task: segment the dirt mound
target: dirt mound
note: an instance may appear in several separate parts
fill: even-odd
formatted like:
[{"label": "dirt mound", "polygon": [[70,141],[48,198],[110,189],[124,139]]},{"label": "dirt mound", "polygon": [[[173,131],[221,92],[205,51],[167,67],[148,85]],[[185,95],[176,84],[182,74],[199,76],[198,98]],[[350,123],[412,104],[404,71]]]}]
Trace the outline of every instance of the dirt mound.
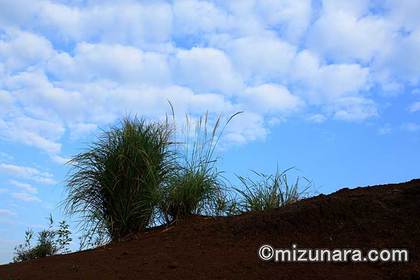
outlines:
[{"label": "dirt mound", "polygon": [[[259,213],[250,213],[234,217],[196,217],[171,227],[155,229],[135,239],[108,245],[97,249],[60,256],[55,256],[23,263],[0,266],[0,279],[353,279],[420,279],[420,180],[414,180],[406,183],[353,189],[342,189],[328,196],[322,195],[301,201],[281,209]],[[257,250],[263,244],[270,244],[276,248],[290,248],[294,243],[300,248],[409,248],[409,263],[286,263],[264,262],[257,256]]]}]

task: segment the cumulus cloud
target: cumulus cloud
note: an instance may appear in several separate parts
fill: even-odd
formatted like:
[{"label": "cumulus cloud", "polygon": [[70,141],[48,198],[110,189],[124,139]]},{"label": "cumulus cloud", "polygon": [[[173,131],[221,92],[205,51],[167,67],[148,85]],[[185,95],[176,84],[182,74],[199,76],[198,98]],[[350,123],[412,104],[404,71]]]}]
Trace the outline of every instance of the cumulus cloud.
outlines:
[{"label": "cumulus cloud", "polygon": [[48,67],[49,73],[62,80],[70,81],[85,82],[99,80],[110,80],[122,83],[155,84],[167,84],[170,80],[170,74],[168,65],[165,56],[155,52],[145,52],[139,49],[133,47],[116,44],[111,45],[107,44],[97,44],[81,43],[76,46],[74,56],[64,53],[60,53],[50,60]]},{"label": "cumulus cloud", "polygon": [[4,163],[0,163],[0,173],[2,173],[18,178],[22,178],[26,179],[31,180],[38,183],[51,185],[57,183],[54,179],[52,174],[48,172],[41,171],[35,168],[31,167],[23,166],[12,164]]},{"label": "cumulus cloud", "polygon": [[411,0],[401,0],[397,2],[395,1],[384,1],[384,5],[388,13],[389,20],[395,24],[395,25],[402,26],[408,31],[412,31],[418,29],[420,22],[417,12],[420,8],[420,2]]},{"label": "cumulus cloud", "polygon": [[230,123],[225,132],[224,139],[230,144],[243,144],[254,141],[264,139],[267,135],[269,133],[267,128],[264,125],[264,119],[258,114],[250,112],[245,112],[232,119]]},{"label": "cumulus cloud", "polygon": [[247,104],[247,108],[252,108],[253,111],[263,113],[287,113],[295,111],[304,104],[299,97],[291,94],[287,88],[281,85],[271,84],[265,84],[255,87],[250,87],[245,90],[243,95],[240,97],[243,101],[244,104]]},{"label": "cumulus cloud", "polygon": [[321,53],[339,62],[351,62],[359,60],[363,62],[369,62],[379,52],[384,52],[389,46],[392,39],[392,26],[386,21],[383,18],[369,15],[363,16],[363,12],[367,9],[366,5],[367,1],[324,1],[325,5],[322,13],[320,17],[311,28],[308,38],[308,46]]},{"label": "cumulus cloud", "polygon": [[[344,121],[362,121],[379,115],[375,89],[380,88],[382,92],[404,92],[405,87],[416,87],[419,82],[420,65],[417,58],[420,54],[418,19],[415,13],[418,4],[405,0],[397,5],[389,1],[379,3],[362,0],[352,1],[323,0],[316,6],[313,1],[213,1],[184,0],[172,1],[125,1],[117,3],[110,1],[20,1],[0,2],[0,137],[4,141],[13,141],[45,151],[54,162],[62,163],[68,160],[62,154],[64,137],[74,141],[127,114],[137,114],[153,118],[161,118],[168,110],[167,100],[171,101],[177,111],[200,114],[208,110],[213,114],[247,111],[241,118],[249,121],[246,126],[235,124],[236,132],[231,130],[230,139],[237,143],[262,139],[269,133],[270,125],[285,117],[302,117],[309,121],[319,123],[332,118]],[[409,109],[413,112],[417,111],[415,103]]]},{"label": "cumulus cloud", "polygon": [[368,99],[357,97],[346,97],[338,99],[334,104],[332,104],[329,108],[333,113],[334,118],[341,120],[352,121],[362,121],[368,118],[377,116],[378,112],[376,107],[373,101]]},{"label": "cumulus cloud", "polygon": [[195,90],[207,92],[221,92],[227,94],[235,94],[242,86],[240,78],[234,70],[230,60],[223,51],[212,48],[202,48],[196,47],[189,50],[179,50],[176,55],[176,59],[174,63],[174,72],[177,73],[177,80],[181,85],[188,86]]},{"label": "cumulus cloud", "polygon": [[392,47],[389,52],[378,61],[377,66],[379,72],[385,72],[395,77],[398,77],[401,81],[409,84],[410,85],[418,85],[420,78],[418,74],[420,71],[420,61],[417,59],[420,55],[420,28],[419,30],[413,31],[403,35],[399,34],[398,39],[391,45]]},{"label": "cumulus cloud", "polygon": [[7,71],[19,71],[31,66],[35,66],[41,63],[41,64],[53,54],[53,49],[51,43],[47,39],[42,36],[29,32],[22,31],[14,28],[5,29],[5,34],[0,37],[0,60]]},{"label": "cumulus cloud", "polygon": [[[307,102],[317,105],[322,105],[329,106],[336,103],[342,103],[343,98],[354,97],[359,98],[362,92],[369,88],[369,69],[354,63],[350,64],[323,64],[316,54],[306,50],[298,53],[295,60],[290,73],[291,78],[297,91],[309,101]],[[353,107],[357,104],[353,102]]]},{"label": "cumulus cloud", "polygon": [[296,47],[274,36],[268,36],[264,37],[258,36],[252,37],[248,36],[231,40],[225,43],[225,45],[221,44],[221,47],[225,48],[238,70],[246,80],[250,80],[254,83],[262,83],[276,80],[280,81],[285,80],[285,77],[295,56],[296,51]]},{"label": "cumulus cloud", "polygon": [[283,37],[287,38],[290,41],[295,42],[299,40],[305,32],[309,26],[312,14],[311,5],[311,1],[309,0],[296,1],[292,0],[285,0],[281,1],[275,0],[264,1],[264,5],[257,5],[256,9],[257,9],[261,17],[261,20],[271,29],[279,29]]},{"label": "cumulus cloud", "polygon": [[163,43],[169,40],[172,27],[172,15],[171,6],[163,1],[149,2],[126,1],[117,3],[109,1],[105,3],[92,1],[83,7],[45,1],[41,6],[38,13],[40,17],[38,23],[41,28],[57,33],[63,39],[78,41],[87,41],[98,40],[110,43],[121,43],[145,47],[152,45]]},{"label": "cumulus cloud", "polygon": [[21,116],[19,117],[3,120],[0,119],[0,137],[9,141],[14,141],[28,145],[45,151],[51,154],[56,154],[60,152],[61,148],[61,144],[55,141],[62,135],[64,128],[55,122],[39,120]]},{"label": "cumulus cloud", "polygon": [[195,35],[201,33],[209,33],[221,30],[226,30],[230,20],[227,12],[221,9],[214,4],[208,1],[184,0],[174,1],[173,9],[174,15],[174,31],[175,37],[182,37],[186,35]]},{"label": "cumulus cloud", "polygon": [[319,16],[309,29],[306,43],[307,47],[321,54],[329,60],[342,63],[351,63],[355,62],[371,68],[371,78],[373,82],[380,86],[385,93],[399,93],[407,86],[417,85],[420,81],[417,74],[420,68],[417,58],[420,53],[418,17],[413,15],[420,5],[415,1],[407,0],[396,3],[392,1],[377,2],[364,0],[354,1],[337,1],[323,0]]},{"label": "cumulus cloud", "polygon": [[83,123],[71,123],[69,126],[70,132],[71,130],[71,134],[70,138],[73,140],[76,140],[84,135],[88,134],[97,130],[98,127],[97,124],[89,123],[85,123],[81,122]]}]

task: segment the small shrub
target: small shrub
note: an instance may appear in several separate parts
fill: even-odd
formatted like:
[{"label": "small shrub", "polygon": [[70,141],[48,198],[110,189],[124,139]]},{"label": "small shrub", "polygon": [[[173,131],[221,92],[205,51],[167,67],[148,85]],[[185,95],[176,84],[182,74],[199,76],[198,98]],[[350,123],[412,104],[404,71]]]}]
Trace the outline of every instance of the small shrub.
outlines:
[{"label": "small shrub", "polygon": [[160,206],[160,210],[165,221],[168,223],[187,217],[194,214],[206,214],[210,215],[218,212],[218,201],[222,195],[223,179],[216,166],[217,158],[215,155],[215,150],[225,128],[228,124],[238,113],[231,116],[226,122],[224,126],[221,126],[221,117],[217,118],[213,127],[209,128],[209,123],[208,112],[197,120],[191,134],[192,121],[187,117],[186,122],[185,141],[181,143],[183,149],[178,152],[178,166],[175,173],[171,177],[167,185],[163,186]]},{"label": "small shrub", "polygon": [[69,225],[64,221],[60,221],[58,229],[53,229],[53,220],[51,216],[49,217],[50,223],[48,229],[43,230],[38,233],[38,237],[36,245],[32,247],[31,242],[33,238],[34,234],[33,230],[29,229],[25,232],[25,242],[15,247],[15,255],[13,259],[14,262],[18,262],[36,259],[44,257],[53,255],[59,253],[66,253],[70,252],[69,245],[72,240],[70,237],[71,233],[69,229]]},{"label": "small shrub", "polygon": [[172,171],[171,152],[169,148],[171,144],[170,139],[172,132],[168,123],[147,123],[143,120],[125,118],[120,125],[112,128],[108,131],[103,133],[98,140],[88,150],[74,157],[70,162],[73,167],[67,183],[68,196],[65,202],[66,209],[69,214],[75,214],[82,218],[82,227],[88,233],[87,238],[102,235],[102,240],[117,240],[127,235],[142,231],[152,222],[159,195],[159,187],[166,178]]},{"label": "small shrub", "polygon": [[175,220],[182,219],[193,214],[209,213],[213,211],[215,201],[220,190],[219,182],[214,174],[207,174],[201,170],[180,169],[179,174],[176,174],[170,182],[168,187],[164,193],[164,198],[162,202],[162,208],[166,222],[171,222]]},{"label": "small shrub", "polygon": [[241,197],[239,201],[239,208],[241,212],[256,211],[260,211],[277,208],[293,203],[300,199],[303,193],[305,193],[310,186],[310,182],[305,178],[303,178],[307,183],[301,191],[300,186],[300,180],[299,176],[293,184],[289,184],[287,174],[290,169],[280,173],[277,169],[276,174],[270,175],[260,173],[253,171],[257,178],[253,179],[247,177],[237,176],[245,189],[234,188],[239,193]]},{"label": "small shrub", "polygon": [[70,251],[69,246],[72,240],[71,236],[71,232],[69,228],[69,226],[64,220],[59,223],[59,226],[55,233],[56,237],[56,245],[59,251],[61,251],[64,253],[69,253]]},{"label": "small shrub", "polygon": [[33,230],[29,229],[25,231],[25,243],[23,244],[19,244],[19,245],[15,247],[15,253],[14,251],[15,256],[13,258],[13,262],[18,262],[25,261],[33,259],[35,259],[35,257],[33,253],[31,245],[31,241],[33,237]]}]

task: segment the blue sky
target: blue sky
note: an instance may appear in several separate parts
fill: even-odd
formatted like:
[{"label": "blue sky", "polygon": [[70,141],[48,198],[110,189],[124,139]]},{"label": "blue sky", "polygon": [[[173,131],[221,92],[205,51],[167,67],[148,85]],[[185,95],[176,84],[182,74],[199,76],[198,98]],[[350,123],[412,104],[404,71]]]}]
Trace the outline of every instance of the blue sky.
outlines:
[{"label": "blue sky", "polygon": [[10,261],[14,246],[22,241],[24,230],[30,226],[36,230],[46,225],[46,217],[52,212],[57,219],[63,217],[58,204],[64,197],[65,176],[68,169],[63,163],[93,140],[99,129],[107,127],[126,114],[135,114],[158,120],[169,110],[167,100],[171,101],[178,115],[188,113],[197,116],[208,110],[211,115],[227,115],[244,110],[226,130],[220,166],[230,179],[235,174],[247,175],[250,169],[267,172],[294,166],[298,168],[297,175],[306,176],[314,182],[314,192],[330,193],[344,186],[352,187],[372,184],[405,181],[419,176],[420,112],[420,2],[416,0],[385,1],[367,0],[344,1],[276,0],[201,1],[191,0],[167,1],[98,1],[94,0],[54,1],[0,0],[0,264]]}]

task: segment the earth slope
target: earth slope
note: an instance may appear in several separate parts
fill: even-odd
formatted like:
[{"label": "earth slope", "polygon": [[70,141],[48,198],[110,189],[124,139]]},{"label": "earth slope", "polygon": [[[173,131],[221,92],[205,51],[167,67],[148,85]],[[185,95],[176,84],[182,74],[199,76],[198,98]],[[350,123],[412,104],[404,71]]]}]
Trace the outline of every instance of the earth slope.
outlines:
[{"label": "earth slope", "polygon": [[[0,279],[172,279],[380,279],[420,279],[420,180],[414,180],[406,183],[340,190],[330,195],[322,195],[301,201],[283,208],[260,213],[249,213],[234,217],[195,217],[170,227],[154,229],[140,236],[92,250],[51,257],[23,263],[0,266]],[[302,248],[409,248],[410,261],[405,263],[284,263],[264,262],[257,257],[257,250],[263,244],[270,244],[276,248],[290,248],[293,243]]]}]

